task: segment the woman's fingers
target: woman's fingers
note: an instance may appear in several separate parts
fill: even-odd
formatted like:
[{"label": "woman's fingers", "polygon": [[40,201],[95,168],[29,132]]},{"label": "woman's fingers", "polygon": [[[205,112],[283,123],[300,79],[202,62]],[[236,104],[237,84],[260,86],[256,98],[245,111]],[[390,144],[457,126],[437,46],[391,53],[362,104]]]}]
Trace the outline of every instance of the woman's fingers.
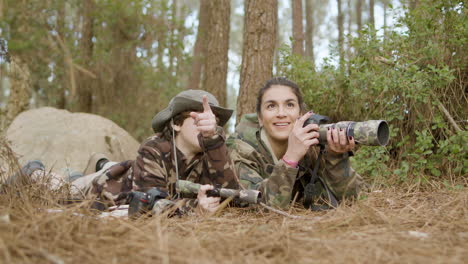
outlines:
[{"label": "woman's fingers", "polygon": [[313,115],[313,113],[314,112],[310,111],[308,112],[299,118],[295,123],[294,128],[302,128],[305,122],[309,117]]}]

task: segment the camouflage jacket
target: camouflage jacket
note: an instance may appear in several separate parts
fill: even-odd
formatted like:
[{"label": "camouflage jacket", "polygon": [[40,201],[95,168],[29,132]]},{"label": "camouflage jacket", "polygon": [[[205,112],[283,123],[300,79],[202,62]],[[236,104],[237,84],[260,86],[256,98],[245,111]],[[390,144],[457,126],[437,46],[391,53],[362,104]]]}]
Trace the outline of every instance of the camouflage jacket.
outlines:
[{"label": "camouflage jacket", "polygon": [[[312,175],[312,171],[317,161],[319,151],[319,147],[312,147],[299,164],[299,168],[293,168],[287,165],[280,159],[276,162],[270,149],[261,137],[261,130],[256,123],[256,115],[251,114],[243,117],[240,123],[236,129],[236,133],[227,140],[227,144],[230,151],[231,158],[234,160],[237,173],[243,186],[250,189],[260,190],[263,194],[262,199],[269,205],[281,208],[287,208],[293,197],[297,194],[297,201],[300,201],[303,196],[304,188],[310,181]],[[336,155],[325,152],[320,161],[320,169],[318,173],[321,179],[338,199],[345,197],[353,197],[357,195],[360,190],[364,185],[362,178],[350,167],[348,153]]]},{"label": "camouflage jacket", "polygon": [[[136,160],[132,161],[125,161],[114,165],[108,169],[103,177],[97,177],[93,182],[92,193],[96,194],[105,199],[111,197],[116,204],[122,204],[130,191],[134,190],[141,191],[146,191],[152,187],[156,187],[169,193],[170,199],[178,204],[185,211],[189,210],[197,205],[197,200],[188,198],[181,199],[177,198],[175,186],[177,179],[173,143],[162,138],[160,134],[155,134],[142,143],[139,149]],[[238,182],[234,176],[234,172],[228,157],[228,153],[222,128],[218,128],[218,134],[210,138],[205,138],[199,135],[198,139],[203,152],[198,153],[189,162],[181,151],[176,148],[179,177],[180,180],[186,180],[202,184],[208,184],[217,185],[224,188],[229,188],[238,189]]]}]

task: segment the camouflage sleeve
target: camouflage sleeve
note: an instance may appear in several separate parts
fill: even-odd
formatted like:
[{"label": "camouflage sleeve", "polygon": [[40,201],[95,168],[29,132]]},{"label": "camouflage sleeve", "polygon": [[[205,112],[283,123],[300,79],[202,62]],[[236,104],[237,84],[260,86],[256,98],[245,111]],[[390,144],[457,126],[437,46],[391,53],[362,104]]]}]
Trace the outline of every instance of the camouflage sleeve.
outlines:
[{"label": "camouflage sleeve", "polygon": [[246,143],[237,141],[238,142],[232,145],[231,158],[235,161],[236,170],[239,176],[241,184],[246,188],[258,190],[262,192],[262,201],[271,206],[284,209],[288,207],[291,200],[292,192],[295,180],[298,173],[298,169],[289,167],[282,160],[273,166],[265,164],[260,154],[252,148]]},{"label": "camouflage sleeve", "polygon": [[365,184],[361,176],[350,166],[349,155],[348,153],[340,154],[334,154],[325,152],[324,159],[325,166],[324,170],[323,177],[327,184],[331,189],[339,200],[345,197],[355,197],[365,185]]},{"label": "camouflage sleeve", "polygon": [[[134,184],[137,190],[147,192],[150,188],[155,187],[162,189],[160,190],[169,191],[169,186],[168,173],[160,150],[150,141],[140,147],[137,157],[133,166],[133,174]],[[184,199],[170,199],[172,200],[160,199],[161,203],[156,203],[152,213],[161,213],[164,211],[174,211],[173,213],[180,215],[184,215],[194,211],[197,205],[197,199],[182,198]]]},{"label": "camouflage sleeve", "polygon": [[140,148],[136,159],[133,165],[133,176],[134,184],[137,190],[142,191],[146,191],[153,187],[161,188],[161,189],[168,192],[168,172],[162,157],[161,151],[156,147],[151,144],[151,141],[146,144],[144,143]]},{"label": "camouflage sleeve", "polygon": [[[205,159],[211,180],[214,183],[219,185],[224,188],[236,189],[240,188],[235,176],[233,164],[230,159],[227,147],[225,141],[225,137],[223,129],[218,126],[216,135],[212,137],[206,138],[199,134],[198,138],[200,145],[202,149],[205,154]],[[202,184],[207,184],[204,182],[199,182]]]}]

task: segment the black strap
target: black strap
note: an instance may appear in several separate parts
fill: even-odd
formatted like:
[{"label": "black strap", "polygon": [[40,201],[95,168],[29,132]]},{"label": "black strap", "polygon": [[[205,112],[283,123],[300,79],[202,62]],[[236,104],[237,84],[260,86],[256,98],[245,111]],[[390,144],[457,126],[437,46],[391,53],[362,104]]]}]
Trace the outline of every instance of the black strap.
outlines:
[{"label": "black strap", "polygon": [[[320,160],[323,153],[325,149],[325,145],[320,145],[320,149],[314,169],[312,171],[308,168],[311,173],[311,179],[309,183],[305,186],[304,191],[304,196],[303,203],[305,208],[310,208],[314,211],[318,211],[327,210],[332,208],[336,208],[338,206],[338,202],[336,198],[322,179],[318,176],[318,172],[320,165]],[[313,202],[314,198],[319,197],[321,189],[325,189],[327,196],[327,200],[329,201],[329,205],[314,205]]]}]

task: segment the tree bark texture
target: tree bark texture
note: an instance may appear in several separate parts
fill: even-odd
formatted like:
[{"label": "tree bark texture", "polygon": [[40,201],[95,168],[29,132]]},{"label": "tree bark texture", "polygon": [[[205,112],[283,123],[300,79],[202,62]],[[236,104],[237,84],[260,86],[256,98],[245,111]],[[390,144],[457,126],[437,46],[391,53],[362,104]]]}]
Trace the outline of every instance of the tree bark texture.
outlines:
[{"label": "tree bark texture", "polygon": [[361,35],[362,25],[362,0],[356,0],[356,20],[358,33],[359,37]]},{"label": "tree bark texture", "polygon": [[375,22],[374,11],[375,1],[373,0],[369,0],[369,23],[373,29],[374,27],[375,29]]},{"label": "tree bark texture", "polygon": [[341,0],[337,0],[338,12],[338,16],[337,20],[338,26],[338,38],[339,58],[339,63],[340,71],[344,73],[344,18],[342,8],[342,2]]},{"label": "tree bark texture", "polygon": [[[82,18],[83,22],[82,31],[82,36],[80,41],[80,45],[82,53],[82,57],[81,64],[88,70],[90,70],[92,62],[93,51],[94,45],[92,39],[94,35],[93,31],[94,17],[93,13],[94,7],[94,0],[83,0]],[[78,86],[77,93],[78,101],[77,110],[83,112],[92,112],[92,78],[81,71],[78,75]]]},{"label": "tree bark texture", "polygon": [[17,115],[23,111],[27,110],[29,105],[29,101],[31,96],[32,86],[30,71],[27,64],[22,61],[19,57],[12,57],[10,64],[9,76],[10,84],[10,93],[8,98],[8,102],[6,110],[6,118],[5,122],[1,127],[8,127],[9,125]]},{"label": "tree bark texture", "polygon": [[302,56],[304,55],[304,34],[303,25],[302,4],[302,0],[292,0],[292,9],[293,31],[293,37],[292,50],[293,54],[299,55]]},{"label": "tree bark texture", "polygon": [[244,36],[242,62],[240,76],[240,87],[237,105],[237,123],[243,114],[255,112],[256,99],[258,91],[265,82],[272,77],[272,70],[277,32],[277,14],[278,4],[277,0],[260,1],[252,0],[246,0],[244,4],[245,13],[244,22]]},{"label": "tree bark texture", "polygon": [[187,89],[200,89],[201,80],[203,63],[205,57],[207,46],[207,35],[209,23],[209,12],[208,5],[211,0],[200,0],[199,15],[199,22],[197,36],[196,41],[194,46],[194,50],[192,66]]},{"label": "tree bark texture", "polygon": [[226,106],[227,88],[226,84],[228,64],[229,35],[230,31],[230,0],[217,0],[215,1],[209,1],[208,8],[210,11],[207,35],[207,47],[204,67],[203,84],[202,89],[206,90],[214,95],[222,106]]},{"label": "tree bark texture", "polygon": [[169,56],[169,72],[174,74],[175,70],[175,62],[177,49],[176,48],[177,43],[176,42],[177,16],[177,8],[178,2],[177,0],[173,0],[171,8],[171,20],[169,24],[170,24],[170,35]]},{"label": "tree bark texture", "polygon": [[[60,68],[57,71],[57,76],[59,83],[56,88],[57,93],[55,94],[56,100],[56,107],[60,109],[65,109],[66,105],[66,95],[65,91],[68,83],[66,71],[67,68],[66,61],[64,54],[60,54],[61,60],[57,62]],[[57,29],[58,37],[62,39],[64,43],[66,43],[65,30],[66,9],[65,2],[59,2],[57,13]]]},{"label": "tree bark texture", "polygon": [[306,6],[305,10],[306,24],[305,43],[306,47],[305,52],[306,57],[315,65],[314,50],[313,34],[314,30],[313,8],[313,4],[312,1],[314,0],[305,0],[305,4]]}]

